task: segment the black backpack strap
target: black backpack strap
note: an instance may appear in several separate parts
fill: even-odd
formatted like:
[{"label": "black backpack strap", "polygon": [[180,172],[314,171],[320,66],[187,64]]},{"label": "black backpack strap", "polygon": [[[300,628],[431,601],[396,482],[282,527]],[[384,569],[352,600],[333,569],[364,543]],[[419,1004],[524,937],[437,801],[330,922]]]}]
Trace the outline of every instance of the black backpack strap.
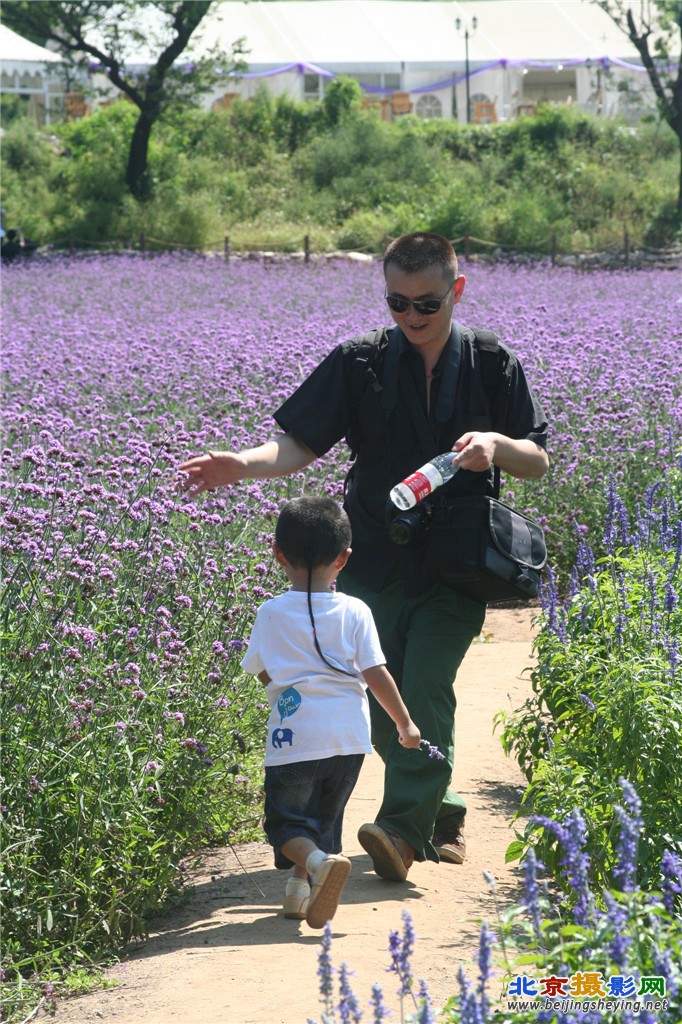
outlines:
[{"label": "black backpack strap", "polygon": [[501,348],[496,334],[490,331],[475,329],[473,333],[475,343],[479,353],[482,379],[488,400],[494,427],[502,432],[505,425],[509,399],[509,390],[510,380],[505,371],[508,363],[508,353]]},{"label": "black backpack strap", "polygon": [[386,328],[381,328],[362,335],[355,339],[349,351],[350,360],[349,383],[350,426],[348,432],[347,439],[350,449],[350,461],[354,461],[357,455],[357,427],[361,400],[368,386],[376,393],[382,392],[384,388],[377,374],[379,364],[386,342]]},{"label": "black backpack strap", "polygon": [[[505,434],[511,382],[507,369],[510,355],[500,345],[498,336],[494,332],[480,329],[462,328],[462,330],[474,344],[478,356],[481,378],[490,412],[493,429]],[[500,485],[500,467],[494,466],[494,494],[499,497]]]},{"label": "black backpack strap", "polygon": [[366,387],[370,387],[377,393],[383,390],[383,386],[377,376],[375,368],[378,362],[382,338],[386,329],[379,329],[360,336],[357,340],[357,345],[355,349],[351,369],[351,394],[354,405],[357,409]]}]

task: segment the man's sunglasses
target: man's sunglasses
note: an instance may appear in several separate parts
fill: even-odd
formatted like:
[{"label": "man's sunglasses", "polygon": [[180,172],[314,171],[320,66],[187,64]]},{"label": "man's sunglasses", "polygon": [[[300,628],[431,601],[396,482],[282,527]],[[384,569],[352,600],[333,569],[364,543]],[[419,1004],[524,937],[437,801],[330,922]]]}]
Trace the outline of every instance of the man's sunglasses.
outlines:
[{"label": "man's sunglasses", "polygon": [[452,290],[451,284],[444,296],[440,299],[436,298],[419,300],[409,300],[401,296],[391,295],[385,292],[385,299],[389,307],[392,311],[400,314],[405,313],[411,305],[419,315],[432,315],[438,312]]}]

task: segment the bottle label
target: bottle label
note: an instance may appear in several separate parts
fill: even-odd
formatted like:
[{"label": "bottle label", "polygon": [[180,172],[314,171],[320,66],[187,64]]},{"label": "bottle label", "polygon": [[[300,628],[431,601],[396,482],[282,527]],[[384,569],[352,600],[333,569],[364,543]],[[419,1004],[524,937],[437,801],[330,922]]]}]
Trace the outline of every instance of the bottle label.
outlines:
[{"label": "bottle label", "polygon": [[431,462],[418,470],[403,480],[403,485],[408,488],[415,495],[415,502],[419,502],[428,496],[434,490],[442,484],[443,480],[442,476],[436,467]]}]

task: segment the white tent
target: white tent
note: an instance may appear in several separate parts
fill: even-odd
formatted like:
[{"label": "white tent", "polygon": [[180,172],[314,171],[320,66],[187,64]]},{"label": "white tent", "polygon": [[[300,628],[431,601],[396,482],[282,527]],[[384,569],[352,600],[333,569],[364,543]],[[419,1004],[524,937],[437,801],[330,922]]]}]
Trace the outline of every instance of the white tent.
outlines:
[{"label": "white tent", "polygon": [[[464,120],[467,64],[471,98],[489,100],[496,120],[510,117],[543,98],[552,102],[574,102],[607,112],[607,93],[615,104],[619,95],[615,80],[627,74],[642,95],[651,91],[637,52],[627,37],[597,5],[587,0],[448,0],[425,3],[414,0],[283,0],[276,2],[221,2],[198,28],[195,45],[201,49],[217,44],[227,52],[236,39],[244,38],[249,73],[224,89],[228,102],[231,94],[252,95],[259,80],[266,80],[273,92],[308,98],[323,94],[325,80],[338,74],[351,74],[359,79],[367,94],[380,99],[398,91],[409,94],[408,108],[425,115],[451,116],[454,99]],[[646,101],[653,107],[653,94]]]},{"label": "white tent", "polygon": [[[387,120],[411,112],[426,117],[459,117],[482,121],[505,120],[534,109],[538,102],[571,103],[598,113],[636,116],[656,105],[647,75],[630,40],[592,0],[413,0],[280,0],[276,3],[259,0],[221,0],[201,23],[182,62],[217,45],[227,54],[238,39],[244,39],[248,73],[235,77],[226,73],[223,86],[208,97],[208,104],[228,106],[236,96],[251,97],[261,82],[267,82],[272,92],[300,99],[321,98],[326,83],[339,74],[353,75],[363,87],[366,105],[376,106]],[[56,76],[45,71],[60,58],[0,26],[3,91],[20,93],[43,105],[47,118],[64,98]],[[154,58],[131,38],[126,63],[140,70]],[[148,41],[154,37],[154,24],[143,34]],[[149,7],[139,13],[149,20]]]},{"label": "white tent", "polygon": [[0,57],[3,67],[8,63],[15,65],[21,65],[52,64],[61,62],[61,57],[52,51],[36,44],[14,32],[6,26],[0,25]]},{"label": "white tent", "polygon": [[476,0],[422,3],[418,0],[284,0],[276,3],[251,0],[220,3],[198,28],[196,36],[206,44],[219,42],[226,50],[235,39],[245,36],[250,66],[272,66],[298,62],[366,68],[374,64],[397,66],[404,62],[418,67],[449,69],[465,61],[463,34],[456,31],[456,19],[471,23],[475,16],[479,25],[470,42],[471,57],[482,63],[502,58],[510,60],[596,58],[606,55],[635,58],[637,52],[627,38],[597,5],[581,0]]},{"label": "white tent", "polygon": [[59,55],[24,38],[5,26],[0,25],[0,90],[4,93],[15,94],[28,99],[30,113],[42,122],[51,120],[63,112],[64,84],[58,70],[63,60]]}]

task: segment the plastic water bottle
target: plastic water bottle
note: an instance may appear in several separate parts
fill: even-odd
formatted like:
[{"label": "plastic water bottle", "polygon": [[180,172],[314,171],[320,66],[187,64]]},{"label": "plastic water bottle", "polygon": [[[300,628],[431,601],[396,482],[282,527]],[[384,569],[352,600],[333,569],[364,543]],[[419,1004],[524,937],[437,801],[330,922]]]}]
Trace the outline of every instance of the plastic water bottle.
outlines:
[{"label": "plastic water bottle", "polygon": [[390,499],[399,508],[403,510],[409,509],[428,496],[439,487],[448,482],[460,468],[458,464],[453,465],[452,461],[457,453],[453,451],[446,451],[421,467],[395,486],[390,493]]}]

